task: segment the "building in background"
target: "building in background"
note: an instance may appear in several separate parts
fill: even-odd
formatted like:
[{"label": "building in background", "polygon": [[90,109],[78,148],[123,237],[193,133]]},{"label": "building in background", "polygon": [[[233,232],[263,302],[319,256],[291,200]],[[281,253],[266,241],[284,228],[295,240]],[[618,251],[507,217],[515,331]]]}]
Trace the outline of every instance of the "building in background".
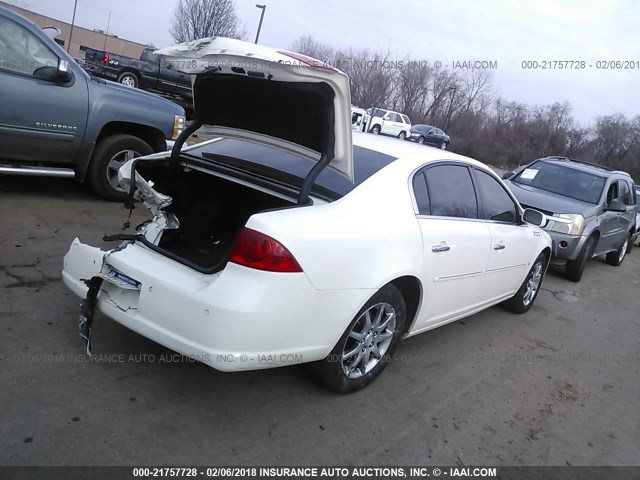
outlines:
[{"label": "building in background", "polygon": [[[84,59],[84,51],[88,48],[107,51],[131,57],[138,58],[147,45],[127,40],[101,30],[92,30],[81,27],[76,24],[73,29],[73,34],[70,47],[68,51],[73,58],[80,59]],[[0,1],[0,6],[13,11],[29,19],[42,28],[47,27],[57,27],[63,33],[54,39],[59,44],[66,50],[69,42],[69,36],[71,29],[71,24],[42,15],[11,4]]]}]

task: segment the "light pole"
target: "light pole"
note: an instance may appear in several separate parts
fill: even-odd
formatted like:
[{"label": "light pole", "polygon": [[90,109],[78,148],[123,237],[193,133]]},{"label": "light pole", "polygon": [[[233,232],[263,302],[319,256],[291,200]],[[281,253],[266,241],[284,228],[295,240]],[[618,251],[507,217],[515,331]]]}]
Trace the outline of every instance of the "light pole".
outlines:
[{"label": "light pole", "polygon": [[69,53],[72,37],[75,21],[76,12],[77,6],[77,0],[75,0],[72,21],[70,31],[69,39],[67,47],[67,53]]},{"label": "light pole", "polygon": [[258,42],[259,37],[263,20],[265,13],[266,9],[266,5],[264,5],[256,4],[255,6],[260,9],[262,10],[261,14],[258,28],[256,36],[255,41],[254,43],[257,44]]}]

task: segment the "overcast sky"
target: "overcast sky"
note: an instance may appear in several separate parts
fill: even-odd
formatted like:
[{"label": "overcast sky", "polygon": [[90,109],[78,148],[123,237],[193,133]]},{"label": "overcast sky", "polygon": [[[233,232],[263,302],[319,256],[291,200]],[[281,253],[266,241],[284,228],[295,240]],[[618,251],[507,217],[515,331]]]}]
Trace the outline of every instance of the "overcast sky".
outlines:
[{"label": "overcast sky", "polygon": [[[409,55],[449,65],[454,61],[473,60],[498,61],[494,75],[494,91],[506,99],[532,104],[546,104],[558,101],[570,101],[576,119],[585,125],[597,116],[620,112],[628,116],[640,115],[640,64],[633,70],[597,70],[596,61],[625,60],[640,61],[640,2],[633,0],[524,0],[517,2],[506,0],[451,0],[437,2],[430,0],[259,0],[267,6],[259,43],[287,49],[300,36],[311,35],[319,41],[344,49],[352,46],[389,49],[399,58]],[[106,29],[110,10],[112,14],[109,31],[121,37],[143,43],[151,42],[159,48],[174,44],[168,30],[178,0],[78,0],[76,24],[88,28]],[[12,3],[58,19],[71,22],[74,0],[7,0]],[[524,60],[585,60],[587,69],[583,70],[522,70]],[[237,13],[244,24],[250,41],[254,39],[260,13],[255,0],[236,0]]]}]

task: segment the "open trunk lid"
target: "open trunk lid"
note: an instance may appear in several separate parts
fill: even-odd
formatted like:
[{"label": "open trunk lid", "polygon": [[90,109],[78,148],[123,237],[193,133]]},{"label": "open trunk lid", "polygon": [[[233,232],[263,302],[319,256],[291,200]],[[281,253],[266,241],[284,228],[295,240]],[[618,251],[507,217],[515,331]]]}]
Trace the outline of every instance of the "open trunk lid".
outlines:
[{"label": "open trunk lid", "polygon": [[328,166],[353,181],[354,177],[350,114],[350,94],[348,77],[342,72],[318,60],[296,53],[222,37],[209,37],[158,50],[175,69],[194,75],[193,88],[195,119],[214,127],[212,132],[258,142],[264,141],[265,135],[287,150],[293,150],[317,162],[330,159]]}]

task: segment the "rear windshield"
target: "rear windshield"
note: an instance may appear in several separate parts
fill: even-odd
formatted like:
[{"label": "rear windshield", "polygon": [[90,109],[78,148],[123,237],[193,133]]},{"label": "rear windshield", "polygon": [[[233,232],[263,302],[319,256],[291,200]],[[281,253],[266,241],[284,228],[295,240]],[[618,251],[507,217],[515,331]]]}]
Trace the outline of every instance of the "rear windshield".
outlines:
[{"label": "rear windshield", "polygon": [[[247,162],[247,170],[251,171],[252,163],[256,168],[267,167],[297,178],[301,183],[315,163],[297,155],[276,148],[242,140],[230,139],[223,139],[192,150],[187,154],[204,158],[220,156],[229,157]],[[324,169],[318,177],[313,190],[336,199],[344,196],[375,173],[397,158],[358,146],[354,146],[354,184],[340,174],[328,168]]]},{"label": "rear windshield", "polygon": [[583,171],[553,163],[540,161],[526,168],[515,177],[512,181],[519,184],[528,185],[543,190],[577,200],[583,202],[594,204],[598,204],[606,181],[605,177],[588,173]]}]

